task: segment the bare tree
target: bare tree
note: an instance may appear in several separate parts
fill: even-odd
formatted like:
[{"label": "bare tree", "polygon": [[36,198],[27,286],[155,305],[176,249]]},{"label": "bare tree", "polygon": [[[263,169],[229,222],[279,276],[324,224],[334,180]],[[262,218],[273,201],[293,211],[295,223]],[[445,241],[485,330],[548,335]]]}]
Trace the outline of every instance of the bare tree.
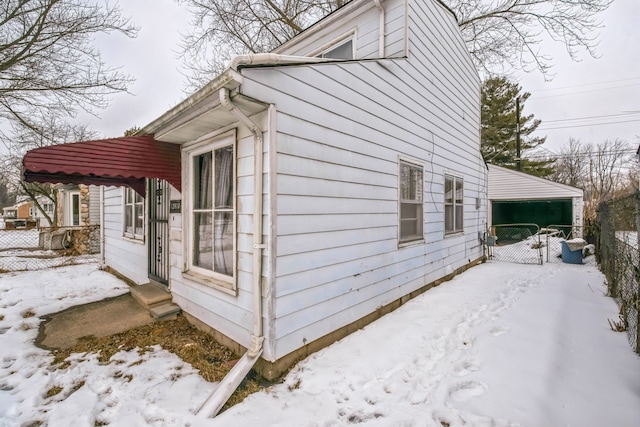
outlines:
[{"label": "bare tree", "polygon": [[99,0],[3,0],[0,4],[0,140],[5,147],[0,166],[0,173],[10,194],[28,194],[39,209],[38,196],[46,197],[55,203],[50,186],[27,185],[20,180],[21,160],[27,149],[77,140],[78,136],[88,134],[84,126],[73,126],[66,123],[79,109],[95,114],[95,109],[107,107],[109,96],[126,90],[132,79],[118,69],[109,67],[103,62],[100,52],[93,43],[96,35],[115,33],[134,38],[138,31],[121,13],[119,7]]},{"label": "bare tree", "polygon": [[600,144],[593,146],[589,158],[589,189],[593,198],[599,201],[611,198],[616,190],[621,189],[626,179],[626,173],[628,164],[633,160],[631,154],[632,150],[627,142],[619,139],[612,140],[607,140]]},{"label": "bare tree", "polygon": [[60,116],[73,116],[78,109],[92,112],[94,108],[106,108],[109,95],[126,90],[131,79],[120,71],[109,67],[103,62],[99,51],[92,43],[95,36],[100,33],[119,33],[132,38],[138,31],[128,20],[122,17],[118,7],[96,0],[3,0],[0,6],[0,99],[0,123],[5,123],[0,128],[5,130],[0,135],[5,141],[9,139],[6,133],[7,123],[17,123],[22,127],[35,128],[39,125],[33,118],[54,113]]},{"label": "bare tree", "polygon": [[[596,31],[601,27],[598,17],[614,0],[436,0],[454,14],[468,48],[478,70],[488,74],[503,73],[512,69],[537,70],[548,76],[553,59],[541,51],[541,44],[546,37],[564,45],[569,55],[575,60],[581,50],[596,56],[597,36]],[[191,70],[190,83],[192,87],[198,86],[220,72],[233,56],[245,53],[269,52],[301,31],[315,21],[348,2],[348,0],[175,0],[190,7],[193,14],[192,31],[183,36],[182,53],[186,66]]]},{"label": "bare tree", "polygon": [[[59,114],[43,112],[43,116],[31,118],[30,124],[19,122],[12,124],[13,141],[7,148],[7,152],[0,157],[0,177],[10,194],[28,195],[34,205],[51,224],[57,224],[57,199],[54,187],[50,184],[26,183],[21,179],[22,165],[22,159],[28,150],[73,141],[91,139],[95,137],[95,133],[89,130],[86,125],[72,125],[59,119]],[[53,217],[51,217],[42,204],[43,200],[53,205]]]},{"label": "bare tree", "polygon": [[589,160],[591,147],[583,144],[577,139],[571,137],[567,146],[561,148],[556,160],[554,173],[549,177],[553,181],[584,189],[588,179],[589,167]]},{"label": "bare tree", "polygon": [[187,68],[191,70],[191,75],[187,76],[190,88],[197,88],[222,71],[232,58],[240,54],[269,52],[324,16],[350,0],[175,0],[182,4],[186,4],[192,12],[193,17],[189,32],[183,36],[182,49],[182,56]]},{"label": "bare tree", "polygon": [[513,69],[539,70],[545,77],[549,75],[553,58],[542,52],[541,43],[547,38],[564,45],[569,56],[575,60],[581,51],[585,51],[592,56],[596,56],[597,32],[602,25],[597,16],[606,9],[614,0],[436,0],[447,5],[455,14],[464,39],[478,70],[491,74],[496,71],[503,72]]},{"label": "bare tree", "polygon": [[601,202],[618,196],[635,188],[637,181],[637,169],[632,155],[634,151],[627,142],[619,139],[605,141],[598,144],[582,144],[579,140],[571,139],[568,145],[563,148],[558,156],[556,173],[551,177],[555,181],[584,189],[584,220],[593,220],[596,216],[596,209]]}]

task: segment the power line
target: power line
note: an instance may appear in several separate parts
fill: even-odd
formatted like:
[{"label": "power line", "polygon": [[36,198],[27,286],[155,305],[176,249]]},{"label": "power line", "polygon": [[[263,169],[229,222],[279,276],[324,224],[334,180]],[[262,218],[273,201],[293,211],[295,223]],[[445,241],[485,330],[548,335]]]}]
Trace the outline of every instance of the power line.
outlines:
[{"label": "power line", "polygon": [[576,121],[592,119],[596,119],[616,117],[624,116],[625,117],[640,114],[640,111],[635,112],[625,112],[617,114],[604,115],[596,116],[590,116],[575,118],[562,119],[552,120],[541,120],[543,124],[567,121]]},{"label": "power line", "polygon": [[586,124],[572,125],[553,127],[547,127],[537,128],[536,131],[541,131],[552,130],[582,127],[599,126],[603,125],[618,124],[625,123],[640,122],[640,119],[632,119],[634,120],[620,121],[608,122],[600,123]]},{"label": "power line", "polygon": [[584,93],[602,91],[634,86],[640,86],[640,83],[634,83],[636,84],[631,84],[615,86],[608,87],[602,88],[598,88],[581,91],[573,92],[559,94],[549,95],[529,98],[532,100],[537,100],[556,97],[564,96],[568,96],[580,94]]},{"label": "power line", "polygon": [[600,85],[604,84],[613,83],[636,80],[640,79],[640,77],[634,77],[630,78],[622,79],[600,82],[592,83],[588,83],[584,84],[568,86],[552,88],[540,89],[529,91],[531,93],[548,91],[552,91],[566,89],[576,88],[580,87]]}]

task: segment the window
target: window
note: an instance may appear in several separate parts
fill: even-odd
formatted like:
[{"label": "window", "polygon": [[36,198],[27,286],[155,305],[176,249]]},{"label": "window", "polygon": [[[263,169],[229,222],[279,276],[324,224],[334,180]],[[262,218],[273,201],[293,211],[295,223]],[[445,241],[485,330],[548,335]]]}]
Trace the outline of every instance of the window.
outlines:
[{"label": "window", "polygon": [[401,243],[423,239],[423,166],[416,164],[400,160],[399,171],[400,205],[399,232],[399,239]]},{"label": "window", "polygon": [[463,179],[459,177],[455,177],[450,175],[445,175],[445,234],[451,234],[458,233],[463,231]]},{"label": "window", "polygon": [[208,274],[227,283],[234,278],[235,227],[234,150],[233,142],[226,138],[212,150],[202,151],[194,153],[190,156],[190,176],[193,181],[192,187],[193,191],[190,207],[190,267],[194,271]]},{"label": "window", "polygon": [[144,240],[144,198],[139,194],[130,188],[124,188],[124,236],[134,239],[140,240]]},{"label": "window", "polygon": [[349,40],[343,41],[338,44],[333,46],[319,55],[318,56],[323,58],[342,59],[346,60],[350,60],[354,58],[353,49],[353,40],[351,37]]}]

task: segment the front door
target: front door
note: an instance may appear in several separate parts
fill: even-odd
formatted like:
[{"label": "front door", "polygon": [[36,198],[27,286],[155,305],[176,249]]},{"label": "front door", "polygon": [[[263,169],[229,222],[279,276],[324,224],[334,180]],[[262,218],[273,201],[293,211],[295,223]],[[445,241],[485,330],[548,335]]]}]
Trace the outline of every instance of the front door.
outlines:
[{"label": "front door", "polygon": [[148,244],[149,254],[149,278],[165,286],[168,286],[169,276],[169,185],[165,180],[151,179],[149,181],[148,201],[149,205],[149,240]]}]

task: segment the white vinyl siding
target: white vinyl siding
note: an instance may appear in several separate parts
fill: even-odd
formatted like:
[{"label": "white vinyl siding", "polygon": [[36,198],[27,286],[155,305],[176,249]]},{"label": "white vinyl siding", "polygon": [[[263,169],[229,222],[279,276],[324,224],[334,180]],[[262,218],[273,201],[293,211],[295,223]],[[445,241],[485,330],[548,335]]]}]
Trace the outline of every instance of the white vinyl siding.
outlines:
[{"label": "white vinyl siding", "polygon": [[114,187],[105,187],[104,192],[104,222],[101,226],[104,228],[105,244],[104,250],[105,254],[105,263],[116,271],[138,284],[143,284],[148,282],[148,253],[147,246],[141,241],[123,238],[123,231],[122,229],[124,221],[123,216],[124,212],[123,207],[123,189]]},{"label": "white vinyl siding", "polygon": [[[486,209],[475,209],[476,198],[486,200],[486,168],[479,152],[479,79],[468,56],[453,19],[444,9],[431,2],[413,4],[410,13],[410,55],[408,59],[389,59],[382,66],[375,61],[283,67],[270,69],[243,69],[243,94],[277,105],[275,164],[277,168],[276,194],[272,195],[277,211],[274,289],[275,303],[272,329],[275,334],[275,357],[281,357],[309,342],[352,322],[483,255],[478,235],[486,225]],[[424,177],[424,243],[398,248],[398,156],[423,161],[428,170]],[[463,232],[444,240],[444,174],[446,170],[464,176],[465,196],[474,203],[462,203]],[[405,2],[382,2],[389,12]],[[377,27],[377,14],[367,12],[368,23]],[[387,26],[391,34],[399,29]],[[358,38],[364,33],[359,26]]]},{"label": "white vinyl siding", "polygon": [[100,225],[100,186],[90,185],[89,188],[89,225]]},{"label": "white vinyl siding", "polygon": [[[346,5],[345,10],[350,7],[351,11],[337,20],[333,20],[331,16],[323,20],[323,25],[317,28],[312,27],[297,37],[274,50],[275,53],[289,55],[315,56],[337,41],[334,39],[348,31],[357,31],[354,39],[355,53],[355,59],[371,59],[380,57],[379,46],[379,12],[372,1],[358,4]],[[402,57],[406,55],[405,30],[405,1],[384,1],[380,3],[385,11],[385,48],[384,57]]]}]

